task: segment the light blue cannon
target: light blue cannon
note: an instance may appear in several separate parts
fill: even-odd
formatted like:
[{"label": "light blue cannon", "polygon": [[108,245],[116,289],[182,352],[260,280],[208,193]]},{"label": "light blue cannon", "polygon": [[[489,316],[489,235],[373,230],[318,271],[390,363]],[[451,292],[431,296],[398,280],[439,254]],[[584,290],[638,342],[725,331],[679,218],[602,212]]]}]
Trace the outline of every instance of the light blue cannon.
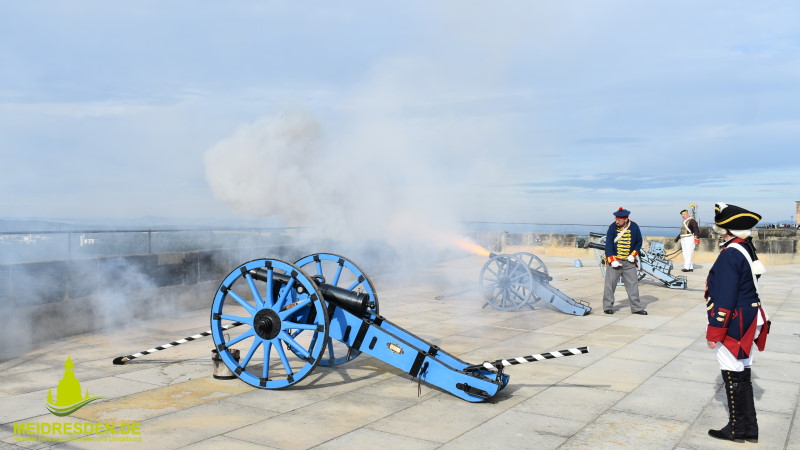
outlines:
[{"label": "light blue cannon", "polygon": [[580,316],[588,315],[592,309],[588,302],[573,299],[548,283],[553,280],[548,271],[543,261],[534,254],[526,252],[519,252],[511,254],[503,254],[489,253],[489,257],[480,272],[478,285],[456,292],[436,296],[435,300],[441,300],[478,289],[486,302],[483,307],[490,306],[495,309],[506,311],[516,311],[525,306],[535,310],[535,306],[547,305],[564,313]]},{"label": "light blue cannon", "polygon": [[303,257],[294,264],[276,259],[259,259],[245,263],[233,270],[222,282],[215,295],[211,311],[211,331],[217,351],[225,365],[241,380],[257,388],[278,389],[294,385],[310,374],[317,365],[336,366],[365,353],[393,366],[420,380],[470,402],[480,402],[492,397],[507,385],[510,376],[503,373],[503,364],[469,364],[401,328],[378,314],[378,298],[372,283],[356,265],[340,255],[319,253]]},{"label": "light blue cannon", "polygon": [[580,316],[588,315],[592,309],[587,302],[574,300],[550,284],[553,279],[549,274],[543,261],[532,253],[520,252],[512,254],[499,254],[491,253],[488,260],[481,270],[479,280],[479,288],[486,301],[485,307],[489,305],[496,309],[510,311],[519,310],[523,305],[532,308],[537,304],[541,305],[546,304],[564,313]]}]

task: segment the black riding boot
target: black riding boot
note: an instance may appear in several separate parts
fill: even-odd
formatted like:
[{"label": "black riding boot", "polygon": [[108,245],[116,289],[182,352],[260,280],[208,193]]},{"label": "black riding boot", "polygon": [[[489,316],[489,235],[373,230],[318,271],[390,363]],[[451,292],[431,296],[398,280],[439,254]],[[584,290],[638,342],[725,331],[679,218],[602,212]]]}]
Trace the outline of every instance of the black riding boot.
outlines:
[{"label": "black riding boot", "polygon": [[758,443],[758,426],[755,406],[754,401],[753,389],[751,381],[751,368],[745,368],[743,374],[743,378],[742,382],[744,387],[743,401],[745,405],[744,430],[744,439],[749,442]]},{"label": "black riding boot", "polygon": [[729,422],[721,430],[709,430],[708,434],[713,437],[720,439],[731,440],[735,442],[744,442],[745,428],[745,415],[746,401],[744,400],[745,386],[743,382],[744,372],[738,372],[722,370],[722,376],[727,399],[729,415]]}]

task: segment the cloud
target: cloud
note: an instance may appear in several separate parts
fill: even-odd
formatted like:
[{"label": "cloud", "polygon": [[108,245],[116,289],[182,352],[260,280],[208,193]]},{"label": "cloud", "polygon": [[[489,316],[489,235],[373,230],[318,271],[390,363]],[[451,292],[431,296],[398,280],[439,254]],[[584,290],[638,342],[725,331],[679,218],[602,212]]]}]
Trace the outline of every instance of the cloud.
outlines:
[{"label": "cloud", "polygon": [[634,173],[603,173],[590,176],[576,177],[561,177],[544,181],[519,183],[514,185],[530,193],[543,192],[583,191],[597,189],[628,191],[633,191],[670,188],[679,187],[683,188],[694,187],[711,184],[718,185],[731,185],[726,179],[714,180],[698,179],[692,175],[669,175],[665,176],[653,175],[646,175]]},{"label": "cloud", "polygon": [[[0,151],[10,174],[0,187],[16,195],[4,205],[9,213],[52,215],[73,209],[81,215],[156,215],[164,213],[245,218],[241,204],[254,201],[227,194],[223,204],[205,183],[204,152],[232,137],[238,127],[299,108],[319,127],[312,158],[296,167],[319,169],[318,180],[296,179],[292,195],[305,198],[309,190],[330,200],[312,208],[284,205],[293,215],[341,217],[332,209],[368,205],[386,222],[385,199],[446,223],[457,219],[539,220],[552,199],[578,204],[626,195],[646,197],[710,196],[727,189],[748,194],[757,191],[778,210],[798,187],[788,176],[786,193],[763,194],[761,179],[800,168],[794,150],[798,132],[796,67],[800,57],[795,21],[799,5],[775,1],[767,7],[738,1],[735,8],[720,8],[721,3],[678,2],[643,5],[633,0],[584,5],[459,2],[412,2],[400,5],[363,2],[352,7],[298,6],[270,2],[187,9],[188,2],[171,3],[152,16],[148,2],[110,8],[101,2],[36,6],[16,2],[0,19],[0,55],[7,63],[0,71]],[[294,166],[279,152],[265,159],[282,162],[286,177]],[[357,189],[369,202],[348,193]]]}]

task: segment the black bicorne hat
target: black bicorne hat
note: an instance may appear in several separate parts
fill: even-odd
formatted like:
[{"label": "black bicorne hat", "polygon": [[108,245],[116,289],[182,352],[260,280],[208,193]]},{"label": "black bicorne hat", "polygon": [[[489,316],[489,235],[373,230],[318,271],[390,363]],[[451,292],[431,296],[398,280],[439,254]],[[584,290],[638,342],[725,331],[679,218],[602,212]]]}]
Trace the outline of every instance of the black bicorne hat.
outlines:
[{"label": "black bicorne hat", "polygon": [[715,203],[715,223],[718,227],[730,230],[748,230],[754,228],[761,219],[760,215],[735,205],[720,203]]}]

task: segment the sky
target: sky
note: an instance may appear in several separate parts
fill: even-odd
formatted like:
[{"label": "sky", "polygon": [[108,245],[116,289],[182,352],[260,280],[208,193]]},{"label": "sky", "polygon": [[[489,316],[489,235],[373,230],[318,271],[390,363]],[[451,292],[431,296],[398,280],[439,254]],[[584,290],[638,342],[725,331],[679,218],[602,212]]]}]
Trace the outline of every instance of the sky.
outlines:
[{"label": "sky", "polygon": [[338,2],[226,1],[0,1],[0,218],[63,218],[124,221],[145,218],[177,223],[317,226],[365,239],[451,232],[462,221],[607,224],[620,206],[632,211],[631,219],[645,226],[679,226],[679,211],[695,203],[700,224],[712,222],[714,202],[733,203],[761,214],[764,222],[794,220],[795,202],[800,200],[800,28],[800,3],[793,1],[470,1]]}]

